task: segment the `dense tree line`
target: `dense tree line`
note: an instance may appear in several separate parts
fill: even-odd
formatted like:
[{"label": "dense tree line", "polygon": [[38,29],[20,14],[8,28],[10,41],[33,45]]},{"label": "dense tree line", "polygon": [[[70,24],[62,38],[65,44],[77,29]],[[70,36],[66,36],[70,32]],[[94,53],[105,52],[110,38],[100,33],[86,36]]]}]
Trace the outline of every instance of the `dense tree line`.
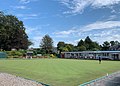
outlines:
[{"label": "dense tree line", "polygon": [[64,51],[68,52],[69,51],[96,51],[100,50],[104,51],[109,50],[113,50],[112,47],[116,46],[114,45],[119,45],[120,43],[117,41],[109,41],[111,42],[106,41],[101,45],[98,43],[91,40],[89,36],[88,36],[84,39],[86,40],[82,40],[82,39],[78,42],[77,46],[71,45],[73,44],[68,44],[64,42],[60,41],[62,42],[58,42],[57,47],[57,51],[58,49],[60,53]]},{"label": "dense tree line", "polygon": [[[117,41],[113,41],[107,42],[109,41],[102,42],[104,43],[100,45],[100,44],[92,40],[91,40],[89,36],[88,36],[84,39],[86,40],[82,40],[82,39],[78,42],[76,46],[72,45],[74,44],[69,44],[62,41],[58,42],[57,46],[57,50],[59,53],[64,52],[72,52],[77,51],[75,52],[82,51],[106,51],[110,50],[108,51],[113,50],[120,50],[120,43]],[[52,39],[49,35],[45,35],[42,39],[40,43],[40,51],[39,49],[40,52],[38,53],[47,54],[53,53],[53,48],[54,48],[53,44],[53,40]]]},{"label": "dense tree line", "polygon": [[[113,41],[107,42],[109,41],[102,42],[104,43],[100,45],[100,44],[96,42],[91,40],[89,36],[88,36],[84,39],[86,40],[82,40],[82,39],[78,42],[76,46],[72,45],[74,44],[69,44],[62,41],[58,42],[57,47],[57,49],[59,53],[64,52],[72,52],[77,51],[75,52],[80,51],[106,51],[110,50],[108,51],[113,50],[120,50],[120,43],[117,41]],[[49,35],[45,35],[42,39],[40,43],[40,51],[39,49],[40,52],[38,53],[47,54],[53,53],[53,48],[54,48],[53,44],[53,40],[52,39]]]},{"label": "dense tree line", "polygon": [[11,50],[12,48],[19,49],[27,49],[29,45],[33,44],[28,40],[28,37],[25,31],[25,29],[24,25],[22,21],[18,20],[18,18],[12,15],[6,15],[2,12],[0,12],[0,49],[7,50]]}]

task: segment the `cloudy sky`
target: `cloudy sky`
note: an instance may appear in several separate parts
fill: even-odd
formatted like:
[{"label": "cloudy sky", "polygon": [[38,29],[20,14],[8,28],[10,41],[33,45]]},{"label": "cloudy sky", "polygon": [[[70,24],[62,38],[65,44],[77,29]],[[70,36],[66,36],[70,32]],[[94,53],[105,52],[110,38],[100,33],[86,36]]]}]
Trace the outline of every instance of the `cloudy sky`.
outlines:
[{"label": "cloudy sky", "polygon": [[56,45],[59,41],[63,41],[67,43],[70,43],[76,45],[77,42],[81,39],[85,39],[86,36],[90,36],[91,39],[101,44],[102,43],[107,40],[107,41],[116,40],[120,41],[120,0],[0,0],[0,10],[5,12],[7,14],[11,14],[16,16],[21,20],[23,21],[26,28],[26,33],[28,34],[29,38],[34,44],[32,47],[39,47],[40,40],[41,40],[43,36],[47,34],[51,36],[49,37],[52,37],[54,41],[54,45],[56,46]]}]

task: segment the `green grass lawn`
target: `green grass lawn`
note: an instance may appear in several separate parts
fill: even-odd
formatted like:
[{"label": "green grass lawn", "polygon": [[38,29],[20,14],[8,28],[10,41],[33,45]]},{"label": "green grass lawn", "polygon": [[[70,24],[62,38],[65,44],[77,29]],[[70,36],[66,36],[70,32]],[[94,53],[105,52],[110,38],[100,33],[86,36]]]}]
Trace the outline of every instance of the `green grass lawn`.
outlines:
[{"label": "green grass lawn", "polygon": [[42,59],[24,60],[19,59],[13,60],[2,60],[1,58],[0,63],[0,72],[5,72],[19,76],[26,78],[27,78],[39,81],[40,82],[54,86],[76,86],[90,80],[106,75],[108,73],[117,72],[115,71],[120,71],[120,61],[102,61],[102,64],[98,64],[98,61],[96,60],[84,60],[66,59]]}]

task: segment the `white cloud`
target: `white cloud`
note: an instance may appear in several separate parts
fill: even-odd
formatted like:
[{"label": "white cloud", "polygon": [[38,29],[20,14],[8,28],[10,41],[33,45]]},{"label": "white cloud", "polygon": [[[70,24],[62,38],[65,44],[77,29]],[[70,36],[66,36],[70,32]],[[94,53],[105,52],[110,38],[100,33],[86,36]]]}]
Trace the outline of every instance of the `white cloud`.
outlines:
[{"label": "white cloud", "polygon": [[116,15],[113,15],[109,16],[110,17],[106,20],[113,20],[117,18],[117,16]]},{"label": "white cloud", "polygon": [[36,13],[32,14],[16,14],[16,16],[21,18],[25,20],[28,19],[40,19],[38,18],[39,14],[39,13],[34,14]]},{"label": "white cloud", "polygon": [[34,44],[29,47],[31,47],[38,48],[40,43],[41,38],[42,40],[42,35],[40,29],[41,31],[41,27],[40,26],[34,27],[32,27],[26,26],[26,32],[28,35],[28,36],[33,43]]},{"label": "white cloud", "polygon": [[84,32],[87,31],[95,30],[100,29],[108,29],[113,28],[120,27],[120,21],[99,21],[94,23],[93,23],[85,26],[80,29],[80,31]]},{"label": "white cloud", "polygon": [[[91,36],[93,40],[94,40],[100,43],[101,44],[105,41],[114,41],[112,40],[117,41],[115,40],[119,41],[120,41],[119,37],[120,39],[120,35],[119,32],[120,34],[120,29],[112,29],[108,30],[105,30],[95,34],[91,34],[93,35]],[[89,34],[88,33],[88,35],[89,35]]]},{"label": "white cloud", "polygon": [[86,7],[90,5],[93,0],[71,0],[73,1],[67,0],[62,0],[62,2],[61,3],[67,6],[70,10],[63,13],[67,14],[65,13],[71,13],[75,14],[78,13],[82,13],[82,12]]},{"label": "white cloud", "polygon": [[36,17],[40,14],[17,14],[18,17],[25,17],[23,16],[30,17]]},{"label": "white cloud", "polygon": [[69,35],[77,31],[72,29],[67,31],[56,32],[53,34],[62,35]]},{"label": "white cloud", "polygon": [[[99,42],[101,45],[104,41],[108,40],[106,41],[116,40],[120,41],[120,33],[119,35],[120,31],[120,21],[97,21],[99,22],[95,22],[84,26],[78,28],[77,26],[75,30],[75,27],[74,29],[70,29],[65,31],[59,31],[54,33],[55,36],[60,39],[65,39],[65,41],[67,41],[66,39],[70,40],[69,43],[76,44],[78,41],[78,39],[83,39],[87,36],[89,36],[93,39],[92,40]],[[72,37],[72,41],[71,39]]]},{"label": "white cloud", "polygon": [[75,14],[82,13],[86,7],[91,6],[93,8],[98,8],[105,7],[109,7],[113,5],[118,4],[120,3],[120,0],[59,0],[60,2],[61,3],[67,7],[68,9],[69,7],[69,10],[64,12],[64,13]]},{"label": "white cloud", "polygon": [[19,0],[21,4],[27,4],[34,1],[39,1],[37,0]]},{"label": "white cloud", "polygon": [[31,40],[33,43],[34,44],[29,47],[39,48],[40,42],[42,38],[42,36],[40,35],[38,36],[36,36],[31,39]]},{"label": "white cloud", "polygon": [[26,6],[22,5],[19,6],[11,6],[11,8],[16,9],[23,9],[21,10],[27,9],[31,9]]},{"label": "white cloud", "polygon": [[120,0],[95,0],[92,4],[92,6],[97,7],[109,6],[112,5],[120,3]]},{"label": "white cloud", "polygon": [[41,30],[44,30],[41,28],[46,27],[47,27],[51,24],[47,24],[43,25],[39,25],[35,27],[26,26],[26,32],[31,41],[32,41],[34,45],[29,46],[31,47],[38,48],[40,44],[40,42],[43,37],[46,33],[45,33]]},{"label": "white cloud", "polygon": [[25,4],[29,3],[31,1],[29,0],[20,0],[20,3]]},{"label": "white cloud", "polygon": [[25,6],[14,6],[15,9],[29,9]]},{"label": "white cloud", "polygon": [[40,33],[41,27],[40,26],[32,27],[26,26],[26,33],[29,35],[40,35],[41,31]]},{"label": "white cloud", "polygon": [[95,30],[100,30],[101,28],[101,30],[105,29],[109,29],[108,30],[112,28],[112,29],[115,28],[120,27],[120,21],[97,21],[99,22],[95,22],[91,24],[86,25],[82,27],[79,27],[79,30],[77,26],[76,30],[74,26],[74,30],[73,28],[65,31],[62,31],[54,32],[54,34],[63,36],[66,35],[71,35],[75,34],[73,35],[81,34],[81,33],[90,31]]}]

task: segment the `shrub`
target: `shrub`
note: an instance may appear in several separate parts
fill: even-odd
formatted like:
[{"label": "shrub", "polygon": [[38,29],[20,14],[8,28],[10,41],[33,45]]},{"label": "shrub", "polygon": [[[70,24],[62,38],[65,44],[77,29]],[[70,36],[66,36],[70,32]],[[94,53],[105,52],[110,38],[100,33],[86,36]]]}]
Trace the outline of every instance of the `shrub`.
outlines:
[{"label": "shrub", "polygon": [[55,58],[56,56],[52,54],[50,54],[50,57]]},{"label": "shrub", "polygon": [[23,53],[19,51],[8,51],[6,52],[8,56],[8,58],[18,58],[24,55],[23,54]]}]

